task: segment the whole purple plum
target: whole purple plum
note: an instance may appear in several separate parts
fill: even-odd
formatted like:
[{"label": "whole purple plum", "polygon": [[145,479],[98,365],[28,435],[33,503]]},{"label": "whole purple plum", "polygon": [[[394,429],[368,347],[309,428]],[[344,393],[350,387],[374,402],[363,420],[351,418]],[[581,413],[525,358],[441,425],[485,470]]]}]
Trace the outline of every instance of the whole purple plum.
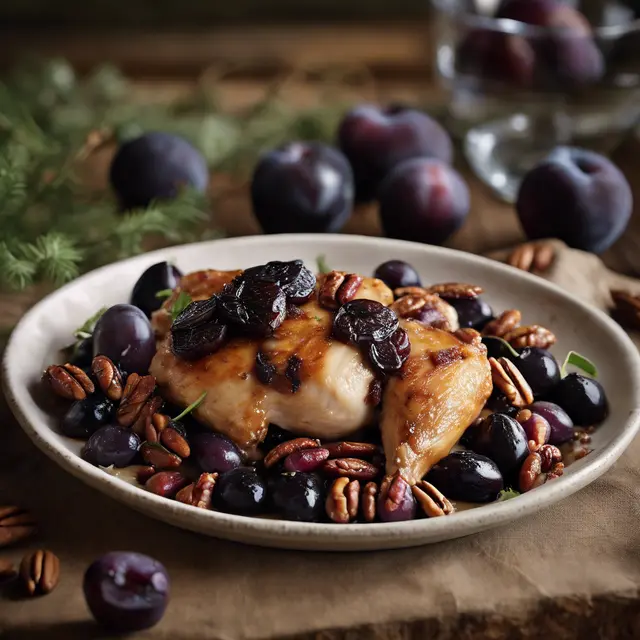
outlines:
[{"label": "whole purple plum", "polygon": [[360,202],[370,201],[375,197],[379,186],[388,173],[401,162],[412,158],[423,157],[435,158],[447,163],[451,162],[453,155],[452,143],[448,134],[438,122],[422,112],[401,106],[383,108],[371,105],[361,105],[348,112],[339,126],[338,135],[339,146],[348,159],[353,169],[356,188],[356,200]]},{"label": "whole purple plum", "polygon": [[558,147],[544,160],[526,174],[519,189],[515,208],[528,239],[535,239],[557,237],[572,247],[596,253],[603,252],[617,240],[626,228],[632,212],[632,193],[628,182],[619,169],[608,159],[594,152],[578,148]]},{"label": "whole purple plum", "polygon": [[464,180],[453,168],[438,160],[418,158],[406,161],[396,167],[382,183],[379,194],[380,213],[385,234],[390,237],[417,241],[432,244],[442,244],[462,225],[469,211],[470,200],[468,188]]}]

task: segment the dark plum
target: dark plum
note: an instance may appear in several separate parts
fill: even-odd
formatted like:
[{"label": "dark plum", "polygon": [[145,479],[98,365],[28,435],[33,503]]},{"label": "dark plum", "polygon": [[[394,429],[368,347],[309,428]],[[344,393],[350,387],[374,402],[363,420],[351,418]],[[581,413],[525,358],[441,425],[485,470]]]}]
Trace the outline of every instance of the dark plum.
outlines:
[{"label": "dark plum", "polygon": [[221,434],[215,433],[200,433],[193,436],[190,443],[194,457],[198,465],[203,472],[213,472],[224,473],[242,465],[242,456],[238,447],[229,439]]},{"label": "dark plum", "polygon": [[536,413],[532,413],[530,417],[522,421],[521,424],[529,441],[533,440],[537,444],[547,444],[551,436],[551,428],[548,421],[543,417]]},{"label": "dark plum", "polygon": [[505,414],[494,413],[484,419],[480,425],[467,430],[471,434],[467,444],[472,450],[488,457],[496,463],[503,477],[509,478],[519,471],[520,467],[529,453],[527,436],[522,426],[512,417]]},{"label": "dark plum", "polygon": [[548,351],[544,349],[536,347],[527,347],[522,350],[517,359],[511,358],[531,388],[535,398],[541,398],[548,394],[560,381],[560,368],[554,356]]},{"label": "dark plum", "polygon": [[261,450],[266,453],[281,443],[292,439],[296,437],[295,434],[285,430],[274,424],[270,424],[268,428],[267,434],[261,444],[259,445]]},{"label": "dark plum", "polygon": [[204,194],[208,184],[209,176],[207,165],[201,153],[183,138],[168,133],[158,132],[151,132],[124,143],[115,154],[110,169],[110,178],[111,184],[123,208],[147,207],[153,201],[175,198],[181,188],[188,186]]},{"label": "dark plum", "polygon": [[[410,485],[401,478],[397,478],[392,481],[391,486],[388,492],[381,491],[378,497],[376,511],[378,518],[384,522],[397,522],[411,520],[415,518],[416,512],[416,501],[411,490]],[[390,494],[399,493],[392,498]]]},{"label": "dark plum", "polygon": [[155,559],[139,553],[114,551],[106,554],[92,563],[84,574],[83,591],[88,607],[98,623],[107,629],[119,632],[131,632],[149,628],[155,625],[163,616],[169,600],[169,576],[164,566]]},{"label": "dark plum", "polygon": [[286,297],[282,289],[276,284],[271,282],[247,279],[239,281],[219,296],[218,303],[219,313],[222,320],[245,332],[259,336],[270,336],[282,323],[286,316]]},{"label": "dark plum", "polygon": [[296,451],[288,455],[284,461],[283,467],[285,471],[292,472],[313,472],[323,465],[324,461],[328,459],[330,454],[329,450],[321,447]]},{"label": "dark plum", "polygon": [[100,392],[95,392],[82,400],[76,401],[71,405],[65,414],[61,422],[61,430],[64,435],[73,438],[85,439],[90,437],[97,429],[109,423],[115,415],[115,405]]},{"label": "dark plum", "polygon": [[480,296],[473,298],[450,298],[442,296],[444,300],[454,307],[458,315],[459,324],[461,328],[472,328],[480,330],[494,317],[492,308]]},{"label": "dark plum", "polygon": [[280,286],[285,294],[289,303],[300,304],[306,302],[315,290],[316,282],[316,277],[304,264],[302,260],[294,260],[288,262],[274,261],[245,270],[242,275],[241,279],[252,279],[272,282]]},{"label": "dark plum", "polygon": [[490,358],[492,357],[497,359],[503,357],[513,360],[518,357],[514,355],[514,351],[504,339],[492,336],[483,336],[482,339],[483,344],[487,347],[487,357]]},{"label": "dark plum", "polygon": [[338,232],[351,215],[354,195],[353,176],[349,163],[341,152],[324,144],[315,142],[292,142],[282,147],[271,151],[261,157],[254,171],[251,184],[251,196],[254,214],[265,233],[310,232]]},{"label": "dark plum", "polygon": [[141,443],[140,439],[132,430],[115,425],[106,425],[101,427],[92,434],[83,447],[81,454],[83,459],[95,465],[107,467],[111,465],[118,467],[125,467],[132,463],[136,456]]},{"label": "dark plum", "polygon": [[217,307],[217,299],[215,296],[208,299],[191,302],[175,319],[171,326],[172,331],[190,330],[210,322],[215,319]]},{"label": "dark plum", "polygon": [[445,163],[451,163],[453,156],[453,147],[449,135],[439,123],[424,113],[414,109],[393,106],[386,108],[370,105],[362,105],[353,109],[346,114],[339,127],[338,136],[339,145],[351,164],[355,179],[357,200],[363,202],[371,200],[376,196],[379,186],[392,169],[405,160],[422,157],[435,158]]},{"label": "dark plum", "polygon": [[494,388],[493,392],[487,402],[486,408],[499,414],[500,413],[515,417],[521,409],[520,408],[513,406],[506,396],[501,392]]},{"label": "dark plum", "polygon": [[182,273],[174,266],[166,262],[160,262],[149,267],[140,277],[134,286],[131,296],[130,303],[143,311],[147,317],[151,317],[152,312],[160,308],[164,301],[156,296],[158,292],[175,288],[179,283]]},{"label": "dark plum", "polygon": [[221,324],[216,321],[212,321],[203,325],[190,329],[176,331],[172,329],[172,350],[175,355],[184,359],[191,360],[199,359],[218,351],[224,343],[227,333],[227,326]]},{"label": "dark plum", "polygon": [[372,276],[381,280],[389,287],[393,290],[400,288],[414,286],[421,286],[420,278],[416,270],[408,263],[401,260],[389,260],[378,266]]},{"label": "dark plum", "polygon": [[72,352],[69,361],[70,363],[83,369],[89,369],[93,358],[93,336],[85,338],[78,341],[72,348]]},{"label": "dark plum", "polygon": [[320,477],[313,473],[296,473],[284,472],[270,479],[269,486],[270,499],[275,511],[286,519],[299,521],[312,522],[321,520],[324,515],[324,503],[325,493],[324,484]]},{"label": "dark plum", "polygon": [[532,412],[546,419],[550,426],[549,444],[558,445],[568,441],[572,439],[574,434],[574,423],[568,414],[559,405],[546,401],[536,401],[529,407]]},{"label": "dark plum", "polygon": [[431,483],[443,493],[449,499],[480,503],[490,502],[496,499],[497,495],[504,487],[503,478],[496,464],[486,456],[470,451],[458,451],[450,454],[437,463],[426,476],[426,480]]},{"label": "dark plum", "polygon": [[402,162],[389,173],[382,183],[379,190],[380,214],[383,228],[388,237],[409,240],[438,245],[444,243],[464,222],[469,212],[470,200],[468,188],[463,178],[451,167],[440,160],[417,158]]},{"label": "dark plum", "polygon": [[529,239],[558,238],[574,248],[600,253],[612,245],[624,231],[630,219],[632,208],[632,193],[628,182],[620,170],[608,159],[594,152],[576,148],[558,147],[545,159],[526,174],[518,192],[516,207],[523,229]]},{"label": "dark plum", "polygon": [[382,372],[390,374],[396,373],[400,370],[410,354],[411,346],[407,332],[403,328],[398,328],[390,337],[382,341],[374,342],[370,343],[368,352],[372,363]]},{"label": "dark plum", "polygon": [[94,340],[93,350],[94,356],[101,354],[107,356],[128,373],[146,374],[156,350],[155,336],[149,320],[141,310],[133,305],[119,304],[110,308],[101,316],[96,325],[93,336]]},{"label": "dark plum", "polygon": [[254,467],[237,467],[221,475],[216,485],[214,495],[214,507],[220,510],[243,515],[253,515],[263,512],[266,506],[267,498],[267,486]]},{"label": "dark plum", "polygon": [[582,426],[590,426],[597,425],[604,421],[608,414],[608,404],[604,389],[598,381],[583,375],[575,373],[570,373],[560,381],[553,391],[552,398],[569,416],[575,425]]},{"label": "dark plum", "polygon": [[340,341],[356,343],[362,342],[367,344],[372,341],[382,341],[388,339],[398,328],[398,318],[393,310],[376,301],[365,299],[356,299],[348,302],[341,307],[336,314],[333,324],[333,333]]}]

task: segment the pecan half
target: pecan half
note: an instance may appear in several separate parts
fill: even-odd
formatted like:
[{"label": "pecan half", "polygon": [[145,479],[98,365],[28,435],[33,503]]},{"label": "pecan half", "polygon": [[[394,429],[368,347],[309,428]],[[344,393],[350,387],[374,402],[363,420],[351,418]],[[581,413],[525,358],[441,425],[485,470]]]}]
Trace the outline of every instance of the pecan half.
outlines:
[{"label": "pecan half", "polygon": [[93,360],[91,365],[93,373],[103,393],[112,401],[118,401],[122,398],[123,390],[123,383],[121,374],[118,368],[111,359],[103,355],[98,355]]},{"label": "pecan half", "polygon": [[376,516],[376,499],[378,491],[378,485],[374,482],[368,482],[365,486],[361,496],[361,510],[364,521],[370,523],[374,521]]},{"label": "pecan half", "polygon": [[427,292],[436,294],[443,297],[450,298],[475,298],[483,292],[483,288],[479,286],[465,283],[439,283],[431,286],[427,288]]},{"label": "pecan half", "polygon": [[531,453],[525,460],[519,474],[519,485],[521,492],[526,492],[562,475],[564,470],[564,465],[562,461],[562,456],[559,450],[554,445],[543,445],[539,450]]},{"label": "pecan half", "polygon": [[452,514],[455,510],[450,501],[434,486],[425,480],[421,480],[412,487],[412,492],[418,503],[422,508],[427,517],[438,517]]},{"label": "pecan half", "polygon": [[391,513],[397,509],[403,504],[409,485],[407,481],[401,476],[398,471],[392,476],[385,476],[382,481],[380,488],[380,495],[379,499],[382,503],[382,507],[387,513]]},{"label": "pecan half", "polygon": [[418,295],[412,294],[408,294],[401,297],[394,301],[390,306],[399,318],[412,318],[421,320],[424,316],[427,310],[433,310],[433,319],[427,324],[448,331],[452,331],[459,328],[457,312],[451,305],[437,295],[429,293],[423,293]]},{"label": "pecan half", "polygon": [[513,362],[505,358],[489,358],[493,383],[506,397],[513,406],[520,407],[524,407],[530,405],[533,401],[533,394],[531,388]]},{"label": "pecan half", "polygon": [[50,551],[39,549],[32,553],[25,555],[20,566],[20,576],[27,592],[30,596],[48,594],[56,587],[59,581],[60,569],[60,565],[58,557]]},{"label": "pecan half", "polygon": [[67,363],[63,365],[51,365],[45,371],[43,377],[49,384],[56,395],[69,400],[82,400],[95,391],[95,387],[92,381],[83,370],[72,364]]},{"label": "pecan half", "polygon": [[501,336],[515,348],[536,347],[547,349],[556,342],[556,336],[550,330],[538,325],[530,325],[517,328]]},{"label": "pecan half", "polygon": [[319,289],[318,297],[320,305],[329,309],[336,309],[343,305],[354,298],[363,281],[363,277],[357,274],[348,273],[339,271],[332,271],[325,275]]},{"label": "pecan half", "polygon": [[145,488],[155,494],[164,497],[172,497],[181,489],[189,483],[188,479],[181,473],[177,471],[160,471],[147,480],[145,484]]},{"label": "pecan half", "polygon": [[136,420],[131,427],[134,432],[141,437],[145,436],[146,427],[149,420],[159,411],[163,404],[163,399],[159,396],[154,396],[146,402],[142,407]]},{"label": "pecan half", "polygon": [[482,332],[483,336],[489,336],[502,337],[520,326],[521,318],[521,311],[514,309],[503,311],[498,317],[497,317],[485,326]]},{"label": "pecan half", "polygon": [[128,376],[119,407],[116,415],[117,421],[121,426],[130,427],[137,421],[144,406],[152,395],[156,385],[155,377],[149,375],[143,376],[133,373]]},{"label": "pecan half", "polygon": [[455,331],[454,334],[458,339],[467,344],[478,346],[482,344],[482,337],[481,333],[476,330],[472,328],[462,328]]},{"label": "pecan half", "polygon": [[28,511],[17,506],[0,506],[0,547],[8,546],[25,539],[34,534],[36,530],[36,521]]},{"label": "pecan half", "polygon": [[196,483],[191,483],[178,491],[175,497],[177,501],[182,503],[192,505],[193,491]]},{"label": "pecan half", "polygon": [[361,480],[373,480],[379,473],[379,468],[373,464],[357,458],[340,458],[327,460],[324,464],[322,468],[325,474],[331,477],[344,477]]},{"label": "pecan half", "polygon": [[532,242],[524,243],[514,248],[508,256],[506,260],[507,264],[527,272],[537,272],[541,273],[547,271],[555,259],[556,251],[552,242]]},{"label": "pecan half", "polygon": [[218,477],[218,473],[202,473],[196,482],[189,485],[180,491],[176,498],[183,503],[203,509],[209,509],[211,506],[213,493]]},{"label": "pecan half", "polygon": [[320,445],[319,441],[311,438],[297,438],[281,443],[272,449],[264,458],[264,465],[267,469],[273,466],[282,459],[297,451],[319,447]]},{"label": "pecan half", "polygon": [[405,296],[414,296],[418,297],[427,295],[431,295],[425,288],[418,286],[409,286],[405,287],[401,287],[394,290],[394,296],[396,299]]},{"label": "pecan half", "polygon": [[368,458],[378,455],[381,451],[380,447],[372,443],[358,442],[343,441],[324,444],[323,447],[329,451],[329,458],[353,457]]},{"label": "pecan half", "polygon": [[160,431],[160,442],[170,451],[174,453],[183,459],[189,457],[191,452],[188,442],[177,430],[171,427],[168,427]]},{"label": "pecan half", "polygon": [[164,447],[158,443],[154,443],[144,442],[140,448],[140,452],[144,461],[157,469],[173,469],[179,467],[182,461],[180,457],[169,451]]},{"label": "pecan half", "polygon": [[635,329],[640,329],[640,296],[636,296],[628,292],[620,290],[611,290],[610,292],[614,305],[614,307],[611,312],[612,317],[620,324],[626,328]]},{"label": "pecan half", "polygon": [[335,480],[330,489],[325,503],[327,516],[334,522],[341,524],[347,524],[352,521],[357,517],[359,504],[360,492],[360,483],[356,480],[351,480],[345,477],[340,477]]},{"label": "pecan half", "polygon": [[136,475],[136,479],[138,483],[144,485],[157,471],[156,467],[150,466],[142,466],[137,470]]}]

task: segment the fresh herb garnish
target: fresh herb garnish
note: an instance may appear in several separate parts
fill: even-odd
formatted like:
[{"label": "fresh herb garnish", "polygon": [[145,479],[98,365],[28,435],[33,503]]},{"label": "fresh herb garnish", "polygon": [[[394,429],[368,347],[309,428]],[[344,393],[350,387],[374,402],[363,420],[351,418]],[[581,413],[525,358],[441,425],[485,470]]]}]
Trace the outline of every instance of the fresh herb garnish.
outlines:
[{"label": "fresh herb garnish", "polygon": [[98,321],[103,314],[107,311],[107,307],[103,307],[94,314],[87,319],[82,326],[77,329],[72,333],[77,340],[81,340],[89,338],[93,335],[93,332]]},{"label": "fresh herb garnish", "polygon": [[190,295],[184,291],[181,291],[174,302],[170,310],[171,317],[173,321],[183,312],[192,301],[192,299]]},{"label": "fresh herb garnish", "polygon": [[486,336],[489,337],[493,340],[497,340],[501,342],[505,349],[506,349],[510,352],[512,356],[516,357],[516,358],[520,356],[520,355],[511,345],[511,344],[502,338],[495,336]]},{"label": "fresh herb garnish", "polygon": [[155,297],[158,299],[164,299],[168,298],[172,295],[173,291],[172,289],[165,289],[157,292],[156,291]]},{"label": "fresh herb garnish", "polygon": [[508,489],[504,489],[499,492],[497,500],[499,502],[505,501],[519,496],[522,494],[520,492],[514,489]]},{"label": "fresh herb garnish", "polygon": [[321,321],[321,317],[316,315],[315,317],[314,315],[314,319],[319,322]]},{"label": "fresh herb garnish", "polygon": [[574,351],[569,351],[561,368],[561,377],[565,377],[567,374],[567,369],[569,366],[573,366],[581,370],[593,378],[597,378],[597,369],[594,363],[592,363],[589,359]]},{"label": "fresh herb garnish", "polygon": [[207,391],[204,391],[195,401],[186,408],[177,416],[172,420],[177,422],[193,411],[199,406],[207,395]]},{"label": "fresh herb garnish", "polygon": [[326,261],[325,255],[319,255],[316,259],[318,272],[321,273],[329,273],[331,270]]}]

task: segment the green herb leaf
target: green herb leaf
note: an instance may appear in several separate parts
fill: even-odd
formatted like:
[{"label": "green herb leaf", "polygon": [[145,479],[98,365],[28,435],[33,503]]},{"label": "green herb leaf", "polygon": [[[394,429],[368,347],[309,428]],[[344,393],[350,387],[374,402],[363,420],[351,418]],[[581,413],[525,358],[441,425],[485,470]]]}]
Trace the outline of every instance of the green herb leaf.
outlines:
[{"label": "green herb leaf", "polygon": [[192,301],[192,299],[190,295],[184,291],[181,291],[176,299],[173,304],[170,311],[171,315],[173,321],[183,312]]},{"label": "green herb leaf", "polygon": [[329,273],[331,270],[327,263],[324,255],[319,255],[316,259],[318,272],[321,273]]},{"label": "green herb leaf", "polygon": [[596,378],[598,374],[595,364],[585,357],[574,351],[569,351],[561,368],[561,377],[565,377],[567,374],[567,369],[569,366],[573,366],[581,370],[590,376]]},{"label": "green herb leaf", "polygon": [[514,489],[504,489],[499,492],[497,500],[499,502],[505,501],[519,496],[522,494],[520,492]]},{"label": "green herb leaf", "polygon": [[487,338],[491,338],[491,340],[499,340],[510,353],[515,357],[519,357],[520,354],[505,340],[501,338],[494,336],[487,336]]},{"label": "green herb leaf", "polygon": [[155,297],[159,299],[164,299],[168,298],[172,295],[173,291],[172,289],[165,289],[157,292],[156,291]]},{"label": "green herb leaf", "polygon": [[75,330],[73,334],[76,339],[80,340],[88,338],[92,336],[96,325],[101,316],[107,311],[107,307],[101,307],[95,314],[91,316],[86,320],[82,326]]},{"label": "green herb leaf", "polygon": [[208,393],[205,390],[198,398],[198,399],[191,404],[186,408],[177,416],[173,420],[177,422],[193,411],[200,405]]}]

